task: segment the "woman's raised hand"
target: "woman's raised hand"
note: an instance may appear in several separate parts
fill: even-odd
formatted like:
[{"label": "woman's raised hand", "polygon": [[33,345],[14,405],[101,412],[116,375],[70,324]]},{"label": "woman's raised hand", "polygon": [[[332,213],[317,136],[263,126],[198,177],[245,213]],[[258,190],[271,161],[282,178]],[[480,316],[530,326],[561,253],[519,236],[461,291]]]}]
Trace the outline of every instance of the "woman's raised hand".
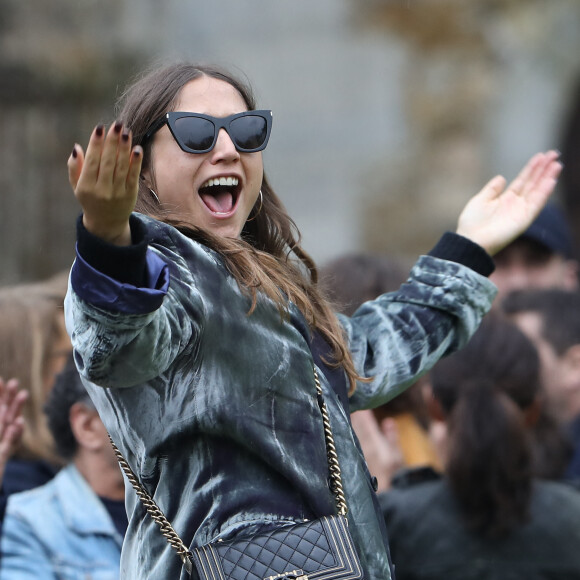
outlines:
[{"label": "woman's raised hand", "polygon": [[20,389],[17,379],[11,379],[5,382],[0,376],[0,482],[1,482],[5,471],[6,463],[14,453],[23,433],[24,427],[24,420],[22,416],[22,408],[27,399],[28,395],[26,391]]},{"label": "woman's raised hand", "polygon": [[484,188],[467,203],[458,220],[457,233],[470,239],[481,246],[492,256],[524,232],[537,216],[553,191],[562,166],[558,160],[559,154],[554,150],[546,153],[538,153],[532,157],[513,181],[506,188],[506,181],[502,176],[497,176],[488,182]]},{"label": "woman's raised hand", "polygon": [[88,231],[106,241],[118,245],[131,245],[129,218],[136,203],[143,152],[140,146],[132,148],[131,134],[119,121],[112,124],[106,134],[104,126],[98,125],[92,133],[85,155],[80,145],[76,144],[68,161],[69,182],[83,210],[83,224]]}]

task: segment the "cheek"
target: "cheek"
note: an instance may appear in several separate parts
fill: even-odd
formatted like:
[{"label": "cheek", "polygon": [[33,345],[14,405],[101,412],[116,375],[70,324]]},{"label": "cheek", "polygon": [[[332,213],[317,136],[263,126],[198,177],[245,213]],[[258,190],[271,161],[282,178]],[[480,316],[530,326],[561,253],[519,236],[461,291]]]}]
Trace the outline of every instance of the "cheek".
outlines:
[{"label": "cheek", "polygon": [[153,174],[155,186],[157,187],[156,192],[162,201],[167,200],[171,200],[182,195],[185,190],[189,196],[193,186],[200,164],[192,155],[190,159],[184,159],[179,156],[170,163],[158,163],[154,168]]},{"label": "cheek", "polygon": [[257,186],[259,190],[260,186],[261,188],[263,177],[263,165],[262,156],[261,152],[258,153],[250,154],[250,157],[245,160],[245,171],[248,182],[251,186]]}]

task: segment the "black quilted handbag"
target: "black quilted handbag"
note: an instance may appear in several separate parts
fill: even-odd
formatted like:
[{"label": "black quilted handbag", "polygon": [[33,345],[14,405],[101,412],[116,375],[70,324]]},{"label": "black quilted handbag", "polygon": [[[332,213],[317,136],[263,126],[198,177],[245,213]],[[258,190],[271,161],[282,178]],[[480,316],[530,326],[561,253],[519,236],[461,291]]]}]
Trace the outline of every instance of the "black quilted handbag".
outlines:
[{"label": "black quilted handbag", "polygon": [[111,441],[121,467],[132,484],[148,512],[159,525],[163,534],[180,556],[190,576],[194,567],[200,580],[362,580],[364,576],[348,529],[347,508],[342,486],[341,475],[329,418],[318,375],[314,368],[318,402],[322,414],[329,467],[331,487],[337,503],[338,515],[327,516],[314,520],[280,526],[266,532],[245,536],[241,534],[230,540],[219,540],[191,550],[187,548],[152,498],[138,480],[114,443]]}]

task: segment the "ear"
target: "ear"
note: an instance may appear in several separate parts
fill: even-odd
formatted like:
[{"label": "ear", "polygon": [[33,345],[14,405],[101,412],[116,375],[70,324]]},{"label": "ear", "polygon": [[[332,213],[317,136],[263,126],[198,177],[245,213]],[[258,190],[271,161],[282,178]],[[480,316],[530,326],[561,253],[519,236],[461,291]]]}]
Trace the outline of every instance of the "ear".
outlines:
[{"label": "ear", "polygon": [[151,188],[152,186],[152,179],[151,172],[149,168],[143,168],[141,172],[139,180],[144,183],[146,187]]},{"label": "ear", "polygon": [[71,429],[77,442],[80,447],[90,450],[97,450],[101,448],[103,443],[102,438],[102,423],[97,411],[82,403],[78,402],[71,406],[69,417]]}]

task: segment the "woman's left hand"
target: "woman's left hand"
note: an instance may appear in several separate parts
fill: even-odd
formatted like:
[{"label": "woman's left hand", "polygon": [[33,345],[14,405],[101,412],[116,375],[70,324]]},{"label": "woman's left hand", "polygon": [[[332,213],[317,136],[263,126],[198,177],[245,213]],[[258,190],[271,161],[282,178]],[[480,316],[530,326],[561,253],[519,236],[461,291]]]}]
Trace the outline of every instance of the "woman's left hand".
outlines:
[{"label": "woman's left hand", "polygon": [[558,160],[559,154],[555,151],[535,154],[524,167],[516,178],[506,187],[506,180],[501,176],[497,176],[488,182],[486,186],[467,203],[458,220],[457,233],[482,246],[490,255],[494,255],[525,231],[538,215],[553,191],[562,168],[561,164]]}]

